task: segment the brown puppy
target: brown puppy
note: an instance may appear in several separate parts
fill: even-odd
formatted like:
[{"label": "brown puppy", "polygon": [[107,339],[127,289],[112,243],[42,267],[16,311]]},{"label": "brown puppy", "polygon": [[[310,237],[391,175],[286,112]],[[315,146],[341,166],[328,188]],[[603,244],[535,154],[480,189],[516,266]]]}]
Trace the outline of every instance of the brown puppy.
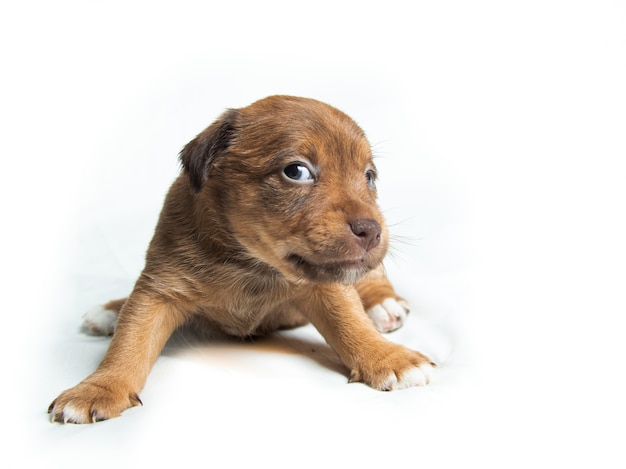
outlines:
[{"label": "brown puppy", "polygon": [[346,114],[315,100],[275,95],[244,108],[229,110],[182,149],[180,157],[184,171],[173,184],[167,196],[147,254],[145,267],[128,299],[112,301],[99,314],[86,317],[91,328],[105,334],[115,331],[109,348],[97,370],[78,385],[60,394],[49,407],[52,421],[86,423],[115,417],[128,408],[142,403],[138,396],[151,368],[174,329],[195,319],[237,336],[251,336],[312,322],[351,372],[349,381],[361,381],[383,391],[428,383],[433,364],[428,357],[384,339],[377,331],[389,331],[400,326],[406,314],[406,304],[396,295],[380,266],[388,246],[388,234],[376,200],[376,173],[369,144],[362,130]]}]

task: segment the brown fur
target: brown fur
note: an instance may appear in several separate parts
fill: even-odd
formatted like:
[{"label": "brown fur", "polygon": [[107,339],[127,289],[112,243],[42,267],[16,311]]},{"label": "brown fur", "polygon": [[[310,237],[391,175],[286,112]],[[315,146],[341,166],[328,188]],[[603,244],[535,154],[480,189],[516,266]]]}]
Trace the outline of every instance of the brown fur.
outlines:
[{"label": "brown fur", "polygon": [[[174,329],[199,316],[228,333],[244,337],[312,322],[350,370],[352,379],[383,390],[390,372],[399,377],[408,369],[431,361],[424,355],[388,341],[377,332],[364,310],[388,297],[398,298],[380,266],[389,244],[385,224],[376,202],[371,149],[361,129],[346,114],[318,101],[276,95],[241,109],[228,111],[187,145],[180,154],[184,171],[171,186],[147,253],[145,267],[128,299],[110,301],[105,307],[120,313],[110,347],[97,370],[74,388],[64,391],[49,407],[53,420],[83,423],[115,417],[128,408],[141,403],[138,396],[155,361]],[[301,182],[290,179],[283,171],[289,164],[306,164],[314,174],[314,181]]]}]

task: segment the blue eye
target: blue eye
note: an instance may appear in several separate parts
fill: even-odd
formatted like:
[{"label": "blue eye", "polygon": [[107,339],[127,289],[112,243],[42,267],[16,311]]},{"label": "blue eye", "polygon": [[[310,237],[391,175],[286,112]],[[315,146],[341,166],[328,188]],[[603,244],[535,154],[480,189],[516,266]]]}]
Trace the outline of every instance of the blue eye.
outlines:
[{"label": "blue eye", "polygon": [[297,163],[293,163],[286,166],[283,170],[283,174],[288,178],[294,181],[300,182],[304,182],[313,181],[314,177],[308,167],[302,164]]}]

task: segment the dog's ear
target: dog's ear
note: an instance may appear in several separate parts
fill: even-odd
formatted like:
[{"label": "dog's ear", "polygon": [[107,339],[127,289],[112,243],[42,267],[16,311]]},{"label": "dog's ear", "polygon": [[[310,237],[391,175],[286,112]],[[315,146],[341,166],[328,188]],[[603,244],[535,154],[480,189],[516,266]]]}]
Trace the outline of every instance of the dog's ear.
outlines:
[{"label": "dog's ear", "polygon": [[192,189],[198,192],[201,190],[209,175],[212,166],[215,160],[223,151],[227,149],[235,132],[234,124],[238,114],[237,109],[232,109],[227,111],[217,120],[197,136],[184,147],[179,156],[183,169],[189,178]]}]

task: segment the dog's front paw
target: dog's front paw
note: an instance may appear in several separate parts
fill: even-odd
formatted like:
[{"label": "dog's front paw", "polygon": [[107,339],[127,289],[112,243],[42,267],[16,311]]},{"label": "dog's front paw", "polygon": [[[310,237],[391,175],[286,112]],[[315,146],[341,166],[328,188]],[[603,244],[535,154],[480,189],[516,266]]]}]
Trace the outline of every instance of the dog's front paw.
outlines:
[{"label": "dog's front paw", "polygon": [[137,394],[129,391],[122,386],[117,386],[111,382],[104,383],[84,381],[76,386],[61,393],[51,404],[48,409],[51,421],[63,423],[74,423],[78,424],[91,423],[117,417],[126,409],[142,404]]},{"label": "dog's front paw", "polygon": [[402,326],[408,314],[409,310],[408,303],[404,300],[397,300],[394,298],[387,298],[379,304],[377,304],[367,310],[367,313],[378,331],[384,333],[394,331]]},{"label": "dog's front paw", "polygon": [[431,381],[433,369],[436,365],[427,356],[398,344],[388,343],[366,359],[361,361],[352,371],[350,377],[350,382],[363,382],[378,390],[386,391],[402,389],[415,386],[424,386]]}]

